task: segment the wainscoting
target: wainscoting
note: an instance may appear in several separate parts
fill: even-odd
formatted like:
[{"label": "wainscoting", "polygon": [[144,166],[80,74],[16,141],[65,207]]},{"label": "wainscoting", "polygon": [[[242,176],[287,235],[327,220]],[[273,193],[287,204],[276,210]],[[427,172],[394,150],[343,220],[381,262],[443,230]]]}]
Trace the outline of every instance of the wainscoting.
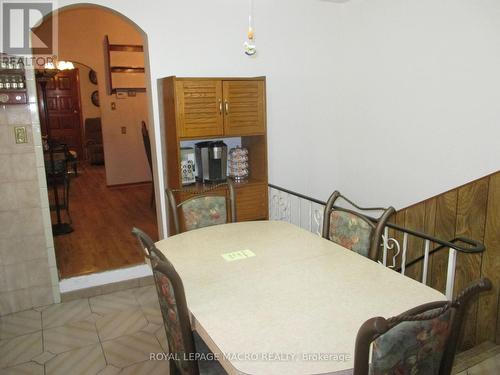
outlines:
[{"label": "wainscoting", "polygon": [[[473,304],[467,314],[466,322],[460,344],[460,349],[465,350],[485,341],[500,342],[500,309],[499,302],[500,280],[500,171],[398,211],[390,221],[400,226],[422,232],[443,240],[451,240],[456,237],[467,237],[484,243],[486,250],[483,254],[458,254],[454,287],[455,295],[470,282],[481,277],[489,277],[493,284],[493,290],[483,294],[477,302]],[[324,202],[294,193],[281,190],[277,187],[270,185],[269,197],[270,219],[290,222],[320,235],[323,216]],[[445,293],[448,259],[448,252],[444,250],[430,255],[428,285]],[[424,254],[424,240],[409,237],[406,263]],[[406,269],[406,275],[420,281],[422,280],[422,262]],[[388,234],[402,243],[403,239],[401,234],[395,232],[391,229]]]},{"label": "wainscoting", "polygon": [[[483,242],[487,250],[481,254],[458,254],[455,283],[455,294],[473,280],[483,277],[489,277],[493,284],[493,290],[482,295],[476,303],[472,305],[467,315],[466,323],[460,345],[460,349],[467,349],[487,340],[500,342],[499,302],[500,278],[500,172],[495,173],[409,207],[398,211],[393,220],[396,224],[433,235],[438,238],[449,240],[455,237],[466,237]],[[430,285],[436,289],[444,291],[446,280],[447,252],[430,255]],[[423,254],[423,244],[417,241],[409,246],[408,261]],[[421,277],[422,268],[417,266],[414,270],[409,269],[407,275],[416,279]]]}]

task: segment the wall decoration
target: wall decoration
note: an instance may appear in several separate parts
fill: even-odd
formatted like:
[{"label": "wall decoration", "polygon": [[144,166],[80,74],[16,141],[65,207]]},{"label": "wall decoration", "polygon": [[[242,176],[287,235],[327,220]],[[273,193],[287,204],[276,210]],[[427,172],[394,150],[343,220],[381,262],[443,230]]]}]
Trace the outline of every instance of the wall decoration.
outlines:
[{"label": "wall decoration", "polygon": [[97,74],[92,68],[89,72],[89,78],[90,82],[96,85],[98,84],[97,78]]},{"label": "wall decoration", "polygon": [[244,44],[244,48],[245,54],[249,56],[253,56],[257,52],[255,42],[255,35],[253,25],[253,0],[249,0],[249,22],[247,34],[247,39]]},{"label": "wall decoration", "polygon": [[92,92],[91,96],[91,100],[94,105],[98,107],[100,107],[99,94],[100,93],[96,90]]}]

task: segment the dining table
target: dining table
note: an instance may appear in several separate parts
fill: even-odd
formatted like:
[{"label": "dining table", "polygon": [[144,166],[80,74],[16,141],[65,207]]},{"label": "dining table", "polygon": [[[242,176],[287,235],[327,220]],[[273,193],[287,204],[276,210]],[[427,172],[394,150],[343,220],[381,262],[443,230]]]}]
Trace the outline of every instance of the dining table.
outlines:
[{"label": "dining table", "polygon": [[192,327],[201,337],[229,374],[350,374],[354,365],[355,338],[360,327],[367,319],[379,316],[390,318],[423,303],[446,300],[442,293],[309,231],[284,221],[255,221],[223,224],[185,232],[160,241],[156,245],[173,265],[183,281]]}]

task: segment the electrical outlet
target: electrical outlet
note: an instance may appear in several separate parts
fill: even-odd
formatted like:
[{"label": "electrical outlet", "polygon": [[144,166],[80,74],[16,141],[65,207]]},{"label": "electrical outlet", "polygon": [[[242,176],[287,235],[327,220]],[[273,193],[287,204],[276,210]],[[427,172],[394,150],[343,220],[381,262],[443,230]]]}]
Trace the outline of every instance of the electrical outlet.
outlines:
[{"label": "electrical outlet", "polygon": [[127,130],[125,126],[122,126],[121,128],[121,132],[122,134],[126,134],[127,132]]},{"label": "electrical outlet", "polygon": [[15,140],[16,144],[23,144],[28,143],[28,140],[26,128],[25,126],[16,126],[15,128],[14,126]]},{"label": "electrical outlet", "polygon": [[116,110],[116,103],[115,102],[111,102],[111,110]]}]

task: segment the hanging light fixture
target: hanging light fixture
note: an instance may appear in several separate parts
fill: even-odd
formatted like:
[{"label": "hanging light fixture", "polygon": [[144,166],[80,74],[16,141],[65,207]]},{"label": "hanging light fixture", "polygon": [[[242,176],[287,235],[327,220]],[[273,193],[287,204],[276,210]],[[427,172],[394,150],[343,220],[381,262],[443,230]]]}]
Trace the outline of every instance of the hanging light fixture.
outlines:
[{"label": "hanging light fixture", "polygon": [[249,21],[247,35],[247,39],[244,44],[244,46],[245,54],[249,56],[255,55],[256,51],[257,53],[255,42],[255,34],[253,26],[253,0],[249,0]]}]

